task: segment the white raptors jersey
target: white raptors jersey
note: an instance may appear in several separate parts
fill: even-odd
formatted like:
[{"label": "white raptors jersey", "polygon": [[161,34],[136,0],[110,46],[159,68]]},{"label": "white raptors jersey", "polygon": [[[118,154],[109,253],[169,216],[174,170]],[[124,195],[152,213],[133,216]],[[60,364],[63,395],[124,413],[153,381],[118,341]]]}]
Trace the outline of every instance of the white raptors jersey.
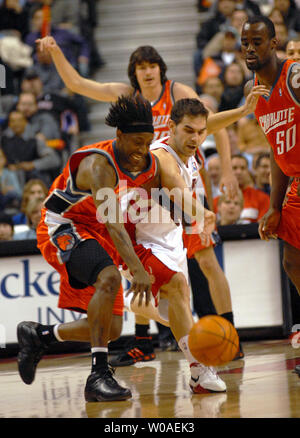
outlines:
[{"label": "white raptors jersey", "polygon": [[[171,269],[177,272],[183,272],[188,280],[186,256],[186,250],[183,245],[182,235],[183,231],[181,220],[179,220],[176,225],[172,218],[171,214],[164,201],[169,202],[169,197],[165,197],[161,203],[155,202],[153,205],[147,217],[140,222],[136,224],[136,239],[137,243],[142,244],[146,249],[150,248],[155,256]],[[177,154],[167,143],[169,137],[165,137],[159,141],[154,142],[150,147],[151,151],[161,148],[167,151],[176,159],[180,172],[186,183],[188,188],[192,191],[199,179],[199,167],[195,158],[191,157],[186,166]],[[161,189],[160,194],[164,194]]]}]

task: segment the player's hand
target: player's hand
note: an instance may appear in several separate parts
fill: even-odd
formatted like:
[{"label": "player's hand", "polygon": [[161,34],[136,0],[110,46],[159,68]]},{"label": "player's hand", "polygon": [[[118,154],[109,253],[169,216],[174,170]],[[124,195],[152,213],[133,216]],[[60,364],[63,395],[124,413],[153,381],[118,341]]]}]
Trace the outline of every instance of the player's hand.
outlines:
[{"label": "player's hand", "polygon": [[204,210],[204,224],[202,233],[209,235],[215,230],[216,222],[216,216],[212,211],[205,209]]},{"label": "player's hand", "polygon": [[247,97],[244,105],[243,105],[245,113],[245,115],[250,114],[254,112],[256,108],[257,102],[260,96],[264,96],[268,97],[270,94],[270,90],[264,85],[258,85],[253,87]]},{"label": "player's hand", "polygon": [[202,230],[198,232],[200,238],[203,246],[207,247],[210,245],[211,233],[215,230],[216,222],[216,218],[215,214],[211,211],[206,209],[204,209],[204,221],[203,228]]},{"label": "player's hand", "polygon": [[272,208],[268,210],[268,211],[262,218],[259,224],[259,234],[261,239],[264,240],[269,241],[269,239],[277,239],[278,237],[279,236],[275,233],[279,225],[281,216],[281,212]]},{"label": "player's hand", "polygon": [[55,40],[52,36],[46,36],[46,37],[39,39],[38,38],[35,42],[38,44],[40,52],[41,51],[49,51],[51,54],[51,51],[56,49],[58,47]]},{"label": "player's hand", "polygon": [[127,296],[131,293],[133,293],[132,303],[139,295],[139,300],[138,305],[141,306],[143,302],[144,296],[145,298],[146,306],[150,303],[151,291],[151,279],[148,273],[144,270],[138,270],[133,276],[131,282],[131,286],[126,295]]},{"label": "player's hand", "polygon": [[220,182],[219,187],[222,193],[226,193],[227,196],[231,199],[235,198],[238,194],[239,189],[239,185],[237,179],[233,173],[229,173],[229,174],[222,176]]}]

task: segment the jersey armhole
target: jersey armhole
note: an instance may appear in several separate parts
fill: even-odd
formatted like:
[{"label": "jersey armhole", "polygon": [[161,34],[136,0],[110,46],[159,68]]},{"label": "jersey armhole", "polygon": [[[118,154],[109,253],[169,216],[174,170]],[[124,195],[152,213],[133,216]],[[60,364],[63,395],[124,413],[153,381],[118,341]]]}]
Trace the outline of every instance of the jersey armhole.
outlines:
[{"label": "jersey armhole", "polygon": [[298,76],[299,76],[296,81],[298,86],[300,86],[300,64],[298,63],[293,63],[289,66],[286,79],[286,84],[288,92],[290,96],[294,102],[297,106],[300,106],[300,99],[298,99],[290,85],[291,76],[295,67],[296,66],[298,70]]},{"label": "jersey armhole", "polygon": [[175,81],[171,81],[170,89],[170,93],[172,104],[173,105],[175,104],[174,89]]}]

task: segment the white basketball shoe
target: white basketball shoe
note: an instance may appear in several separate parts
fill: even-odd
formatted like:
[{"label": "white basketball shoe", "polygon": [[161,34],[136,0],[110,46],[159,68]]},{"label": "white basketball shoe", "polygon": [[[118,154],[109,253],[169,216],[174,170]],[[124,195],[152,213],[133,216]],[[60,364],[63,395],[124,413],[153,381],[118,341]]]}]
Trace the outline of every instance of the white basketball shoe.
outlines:
[{"label": "white basketball shoe", "polygon": [[196,362],[190,365],[191,377],[189,383],[192,392],[196,394],[200,394],[214,392],[222,392],[226,391],[226,385],[224,381],[218,376],[216,370],[212,367],[208,367],[200,363]]}]

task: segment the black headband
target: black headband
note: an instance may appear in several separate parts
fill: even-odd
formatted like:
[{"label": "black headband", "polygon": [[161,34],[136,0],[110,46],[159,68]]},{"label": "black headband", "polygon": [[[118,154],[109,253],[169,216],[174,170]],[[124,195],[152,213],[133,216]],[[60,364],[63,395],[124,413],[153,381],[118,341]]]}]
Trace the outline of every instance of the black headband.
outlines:
[{"label": "black headband", "polygon": [[154,133],[154,128],[152,124],[148,124],[146,123],[144,124],[125,125],[123,125],[118,127],[123,133],[127,133],[144,132]]}]

